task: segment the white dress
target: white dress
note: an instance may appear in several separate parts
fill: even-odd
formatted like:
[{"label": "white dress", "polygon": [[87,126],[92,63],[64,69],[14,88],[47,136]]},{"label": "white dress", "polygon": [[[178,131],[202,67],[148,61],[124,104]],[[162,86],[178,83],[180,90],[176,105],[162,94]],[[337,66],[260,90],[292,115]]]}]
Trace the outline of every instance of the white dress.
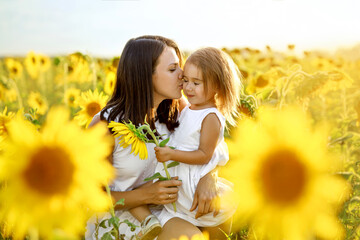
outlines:
[{"label": "white dress", "polygon": [[[155,144],[151,143],[147,143],[148,159],[142,160],[131,152],[131,147],[125,148],[120,147],[118,138],[116,138],[113,153],[113,165],[116,171],[116,177],[110,187],[111,191],[129,191],[134,189],[145,183],[144,179],[153,175],[157,162],[154,150]],[[125,224],[121,224],[119,229],[121,234],[125,234],[125,239],[127,240],[140,231],[140,222],[135,218],[132,215],[129,211],[122,210],[115,211],[116,216],[120,218],[120,221],[128,220],[138,226],[134,232]],[[87,222],[87,230],[85,235],[85,239],[96,239],[95,232],[95,225],[96,217],[94,216]],[[161,134],[169,134],[169,132],[164,124],[160,124],[156,121],[155,125],[157,130]],[[159,216],[163,206],[150,205],[150,209],[154,215]],[[110,213],[103,213],[98,215],[98,224],[104,219],[108,219],[111,217]],[[100,227],[98,231],[98,239],[100,239],[102,235],[111,230],[111,228],[104,228]],[[170,217],[163,214],[164,221],[167,221]],[[100,115],[99,113],[94,116]]]},{"label": "white dress", "polygon": [[[174,217],[178,217],[188,221],[197,226],[206,227],[217,226],[224,222],[234,214],[236,207],[233,203],[225,203],[221,200],[221,210],[217,216],[213,218],[213,213],[207,214],[197,219],[195,217],[197,209],[192,212],[189,211],[193,201],[195,191],[200,178],[207,174],[218,165],[222,166],[226,164],[229,159],[228,149],[224,139],[225,117],[215,108],[209,108],[198,110],[194,110],[190,109],[188,104],[182,111],[179,119],[180,125],[171,136],[167,145],[172,146],[179,150],[186,151],[193,151],[198,149],[200,142],[200,133],[203,121],[206,116],[211,113],[215,113],[219,119],[221,124],[221,130],[215,151],[211,159],[207,164],[199,165],[193,165],[182,163],[175,167],[168,169],[171,176],[178,176],[181,181],[183,186],[179,187],[178,199],[176,203],[177,212],[174,212],[172,204],[167,204],[161,213],[159,218],[162,224],[170,218],[166,217],[170,214]],[[219,178],[218,183],[219,191],[221,195],[232,190],[232,184],[224,179]],[[155,171],[160,173],[164,176],[166,176],[162,163],[158,163]],[[169,160],[166,164],[171,163]]]}]

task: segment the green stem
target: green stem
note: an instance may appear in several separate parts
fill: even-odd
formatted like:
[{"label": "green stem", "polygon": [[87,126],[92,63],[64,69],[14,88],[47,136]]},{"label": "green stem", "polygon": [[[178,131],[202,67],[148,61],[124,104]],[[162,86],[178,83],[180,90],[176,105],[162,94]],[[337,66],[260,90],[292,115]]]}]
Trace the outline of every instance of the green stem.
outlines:
[{"label": "green stem", "polygon": [[[112,202],[112,198],[110,189],[108,185],[105,185],[106,191],[109,197],[111,202],[110,213],[113,218],[117,217],[115,215],[114,204]],[[115,240],[120,240],[120,234],[118,226],[115,225],[117,224],[112,224],[114,229],[115,229],[116,233]]]},{"label": "green stem", "polygon": [[[157,147],[159,147],[160,146],[158,141],[156,137],[148,124],[145,124],[141,126],[137,129],[141,131],[144,129],[150,134],[154,141]],[[168,180],[172,179],[171,178],[170,174],[169,174],[167,166],[165,162],[163,162],[163,166]],[[177,211],[176,209],[176,205],[174,201],[172,204],[174,208],[175,213]]]},{"label": "green stem", "polygon": [[[144,125],[140,127],[139,126],[139,130],[145,129],[151,136],[153,139],[157,147],[159,147],[159,143],[156,137],[148,125],[144,124],[146,125]],[[171,177],[169,173],[166,165],[164,161],[163,164],[166,175],[169,180],[171,179]]]},{"label": "green stem", "polygon": [[[106,191],[111,201],[112,201],[112,198],[110,189],[108,185],[105,186],[106,190]],[[112,205],[111,203],[110,212],[113,218],[115,216],[115,212],[114,209],[113,204]]]}]

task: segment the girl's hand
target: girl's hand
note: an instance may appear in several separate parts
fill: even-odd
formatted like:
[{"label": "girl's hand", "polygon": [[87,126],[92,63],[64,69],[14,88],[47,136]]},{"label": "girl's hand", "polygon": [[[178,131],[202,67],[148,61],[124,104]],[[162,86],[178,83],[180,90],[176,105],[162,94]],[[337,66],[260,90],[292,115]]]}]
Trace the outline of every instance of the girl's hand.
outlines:
[{"label": "girl's hand", "polygon": [[220,211],[220,199],[218,196],[218,191],[216,181],[217,183],[217,172],[213,173],[211,172],[206,175],[200,179],[195,192],[194,197],[193,203],[189,211],[194,211],[197,207],[198,209],[194,218],[198,218],[210,212],[214,212],[213,216],[215,217]]},{"label": "girl's hand", "polygon": [[158,181],[154,183],[147,183],[140,187],[144,190],[148,200],[147,204],[157,204],[157,205],[161,204],[165,204],[172,203],[176,201],[178,197],[178,188],[176,188],[182,184],[182,182],[178,180],[177,181],[178,177],[174,177],[170,180],[160,181]]},{"label": "girl's hand", "polygon": [[156,156],[158,162],[165,162],[171,160],[171,157],[172,153],[174,150],[167,146],[163,147],[156,147],[154,148]]}]

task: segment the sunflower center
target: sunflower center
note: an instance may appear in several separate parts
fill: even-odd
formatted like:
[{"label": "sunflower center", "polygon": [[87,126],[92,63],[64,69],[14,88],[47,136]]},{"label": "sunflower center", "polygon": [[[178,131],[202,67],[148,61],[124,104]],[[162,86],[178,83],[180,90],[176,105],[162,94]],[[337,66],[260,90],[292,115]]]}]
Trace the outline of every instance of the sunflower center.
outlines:
[{"label": "sunflower center", "polygon": [[18,73],[18,69],[15,67],[14,67],[11,69],[12,73],[17,74]]},{"label": "sunflower center", "polygon": [[36,62],[36,61],[35,57],[32,57],[31,60],[34,65]]},{"label": "sunflower center", "polygon": [[295,153],[290,150],[280,150],[268,155],[262,167],[260,174],[264,192],[265,196],[268,200],[281,205],[290,204],[299,199],[305,187],[306,183],[306,173],[305,166],[299,161],[298,157]]},{"label": "sunflower center", "polygon": [[75,101],[75,96],[74,95],[70,95],[69,98],[69,102],[72,103]]},{"label": "sunflower center", "polygon": [[44,146],[32,155],[29,163],[23,174],[24,179],[28,186],[41,194],[49,196],[56,194],[63,194],[67,192],[73,180],[74,166],[70,159],[70,156],[62,149],[58,147],[50,147]]},{"label": "sunflower center", "polygon": [[86,107],[86,111],[88,115],[92,117],[101,110],[100,104],[96,102],[93,102],[89,103]]},{"label": "sunflower center", "polygon": [[261,76],[257,79],[255,86],[260,88],[264,87],[268,85],[268,80],[267,80]]},{"label": "sunflower center", "polygon": [[5,137],[8,133],[5,120],[1,120],[0,118],[0,135],[5,135]]},{"label": "sunflower center", "polygon": [[35,99],[39,106],[42,106],[43,104],[43,103],[42,99],[38,98]]}]

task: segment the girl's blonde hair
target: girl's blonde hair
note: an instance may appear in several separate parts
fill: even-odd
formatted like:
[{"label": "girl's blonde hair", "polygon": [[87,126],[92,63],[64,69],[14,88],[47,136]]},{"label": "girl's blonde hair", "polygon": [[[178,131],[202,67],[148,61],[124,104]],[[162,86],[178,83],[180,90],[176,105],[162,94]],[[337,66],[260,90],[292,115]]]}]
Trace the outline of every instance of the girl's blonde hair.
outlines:
[{"label": "girl's blonde hair", "polygon": [[198,50],[191,54],[190,57],[186,60],[186,64],[190,63],[196,66],[201,72],[204,83],[205,95],[210,86],[216,93],[215,95],[216,105],[219,110],[225,117],[230,125],[236,125],[235,119],[238,115],[237,107],[240,100],[241,74],[239,70],[229,55],[219,49],[211,47],[207,47]]}]

